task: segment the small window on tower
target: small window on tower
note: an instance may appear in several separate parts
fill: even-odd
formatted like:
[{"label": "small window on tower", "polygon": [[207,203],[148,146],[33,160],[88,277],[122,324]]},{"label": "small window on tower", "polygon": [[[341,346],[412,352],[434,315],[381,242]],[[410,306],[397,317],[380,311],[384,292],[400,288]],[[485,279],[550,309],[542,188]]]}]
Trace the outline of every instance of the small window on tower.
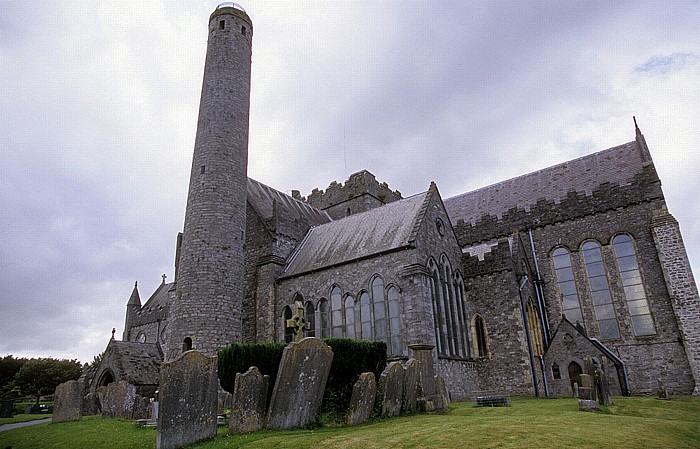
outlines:
[{"label": "small window on tower", "polygon": [[241,34],[244,36],[246,36],[247,31],[245,26],[242,26],[241,29]]},{"label": "small window on tower", "polygon": [[219,28],[220,30],[224,30],[225,28],[225,20],[221,20],[220,22],[219,20]]},{"label": "small window on tower", "polygon": [[205,174],[205,167],[203,164],[201,167],[201,174]]}]

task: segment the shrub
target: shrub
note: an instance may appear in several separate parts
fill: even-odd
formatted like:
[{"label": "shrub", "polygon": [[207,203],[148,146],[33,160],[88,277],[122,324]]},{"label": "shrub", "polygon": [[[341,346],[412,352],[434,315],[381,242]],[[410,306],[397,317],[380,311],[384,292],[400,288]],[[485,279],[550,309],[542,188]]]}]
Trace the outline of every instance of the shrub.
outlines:
[{"label": "shrub", "polygon": [[323,340],[333,351],[334,355],[324,395],[323,411],[344,414],[348,409],[352,393],[353,386],[362,372],[373,372],[377,381],[386,364],[386,354],[387,348],[385,342],[374,342],[334,338]]},{"label": "shrub", "polygon": [[270,382],[268,390],[268,400],[271,395],[276,378],[283,351],[287,343],[271,343],[255,344],[235,343],[218,350],[218,374],[221,387],[229,393],[233,393],[235,384],[236,373],[244,373],[252,366],[256,366],[262,374],[270,376]]}]

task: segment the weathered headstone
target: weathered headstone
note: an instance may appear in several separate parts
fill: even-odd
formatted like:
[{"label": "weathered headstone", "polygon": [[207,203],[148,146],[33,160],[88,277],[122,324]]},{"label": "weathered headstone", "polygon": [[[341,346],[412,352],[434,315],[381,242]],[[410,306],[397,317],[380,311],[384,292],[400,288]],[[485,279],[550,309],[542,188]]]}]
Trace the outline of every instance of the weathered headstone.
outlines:
[{"label": "weathered headstone", "polygon": [[244,374],[238,373],[236,375],[230,418],[229,419],[229,433],[243,433],[256,431],[262,428],[263,423],[266,411],[267,395],[269,383],[269,376],[261,374],[257,367],[251,367]]},{"label": "weathered headstone", "polygon": [[159,412],[159,403],[156,399],[151,401],[150,416],[150,421],[149,425],[157,425]]},{"label": "weathered headstone", "polygon": [[218,399],[217,404],[217,415],[221,415],[225,414],[226,409],[232,409],[232,394],[226,391],[219,391]]},{"label": "weathered headstone", "polygon": [[348,425],[356,425],[367,421],[371,415],[373,410],[377,391],[376,383],[374,373],[370,372],[366,372],[361,374],[357,382],[354,384],[346,421]]},{"label": "weathered headstone", "polygon": [[319,339],[307,337],[284,348],[266,420],[267,427],[271,429],[288,429],[302,427],[311,423],[316,419],[322,402],[324,391],[333,357],[333,353],[330,347]]},{"label": "weathered headstone", "polygon": [[613,401],[610,389],[608,378],[603,366],[596,368],[595,379],[595,383],[598,397],[600,404],[607,406],[613,405]]},{"label": "weathered headstone", "polygon": [[579,398],[580,393],[579,392],[579,387],[578,382],[574,382],[573,387],[573,396],[577,398]]},{"label": "weathered headstone", "polygon": [[379,390],[380,397],[382,399],[381,417],[391,417],[399,415],[401,412],[404,384],[404,370],[400,362],[395,361],[390,363],[380,375]]},{"label": "weathered headstone", "polygon": [[84,416],[95,415],[101,413],[101,405],[98,398],[97,393],[93,392],[85,395],[83,399],[82,406],[82,412]]},{"label": "weathered headstone", "polygon": [[150,407],[151,403],[150,398],[144,397],[137,395],[135,400],[133,413],[132,415],[132,419],[147,419],[150,415]]},{"label": "weathered headstone", "polygon": [[0,418],[10,418],[13,416],[14,408],[14,401],[10,400],[4,400],[0,402]]},{"label": "weathered headstone", "polygon": [[433,345],[416,344],[412,344],[408,346],[412,353],[412,358],[413,358],[419,361],[420,371],[420,383],[422,392],[421,393],[422,396],[431,396],[437,393],[437,388],[435,382],[435,378],[434,361],[432,353]]},{"label": "weathered headstone", "polygon": [[445,408],[451,403],[448,389],[444,380],[441,376],[437,376],[436,379],[437,393],[441,398],[442,403]]},{"label": "weathered headstone", "polygon": [[52,417],[52,422],[55,423],[70,421],[78,421],[82,419],[82,406],[84,395],[84,384],[75,380],[71,380],[61,384],[56,387],[54,395],[54,407]]},{"label": "weathered headstone", "polygon": [[102,401],[102,416],[110,418],[132,419],[134,406],[136,398],[136,389],[134,385],[130,384],[126,381],[113,382],[108,385]]},{"label": "weathered headstone", "polygon": [[402,408],[402,412],[408,414],[416,412],[417,406],[417,401],[420,385],[420,362],[415,359],[409,359],[405,367],[405,374],[404,391]]},{"label": "weathered headstone", "polygon": [[578,400],[579,410],[584,411],[596,411],[600,409],[599,404],[596,400],[592,400],[580,399]]},{"label": "weathered headstone", "polygon": [[161,449],[170,449],[182,447],[198,441],[215,437],[217,428],[217,417],[216,413],[218,389],[217,356],[208,357],[197,351],[192,350],[184,353],[177,359],[171,362],[163,362],[161,366],[159,389],[159,413],[156,437],[156,448]]},{"label": "weathered headstone", "polygon": [[658,379],[657,382],[658,387],[657,390],[657,395],[658,399],[666,400],[670,399],[670,397],[666,388],[661,379]]},{"label": "weathered headstone", "polygon": [[593,377],[585,373],[579,376],[580,383],[579,390],[579,398],[583,400],[596,400],[596,394]]}]

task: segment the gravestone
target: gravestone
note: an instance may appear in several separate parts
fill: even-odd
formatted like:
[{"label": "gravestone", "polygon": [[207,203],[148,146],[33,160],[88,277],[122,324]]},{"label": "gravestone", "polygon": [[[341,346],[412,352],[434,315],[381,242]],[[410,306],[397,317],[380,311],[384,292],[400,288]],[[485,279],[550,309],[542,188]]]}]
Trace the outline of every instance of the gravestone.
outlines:
[{"label": "gravestone", "polygon": [[355,425],[363,423],[367,421],[371,415],[373,410],[377,391],[376,383],[374,373],[370,372],[366,372],[361,374],[357,382],[354,384],[346,421],[348,425]]},{"label": "gravestone", "polygon": [[14,401],[12,400],[4,400],[0,402],[0,418],[10,418],[13,416],[14,410]]},{"label": "gravestone", "polygon": [[319,339],[307,337],[284,348],[266,419],[266,427],[272,429],[289,429],[306,426],[316,419],[323,399],[323,395],[333,357],[333,353],[330,347]]},{"label": "gravestone", "polygon": [[130,384],[126,381],[111,382],[107,387],[102,402],[102,413],[103,417],[111,418],[132,419],[136,396],[136,389],[134,385]]},{"label": "gravestone", "polygon": [[432,353],[433,345],[416,344],[412,344],[408,346],[412,353],[411,357],[419,361],[420,375],[421,395],[427,397],[436,394],[437,390],[435,382],[435,375],[433,354]]},{"label": "gravestone", "polygon": [[574,382],[573,389],[573,396],[577,398],[579,398],[579,387],[578,382]]},{"label": "gravestone", "polygon": [[417,408],[417,401],[420,385],[420,362],[415,359],[409,359],[405,367],[405,374],[404,391],[402,407],[402,412],[408,414],[415,413]]},{"label": "gravestone", "polygon": [[220,391],[218,396],[217,407],[217,415],[221,415],[225,414],[225,411],[232,408],[232,394],[226,391]]},{"label": "gravestone", "polygon": [[449,393],[444,380],[441,376],[436,376],[436,381],[437,393],[440,397],[440,399],[443,409],[446,410],[448,405],[450,404],[450,400]]},{"label": "gravestone", "polygon": [[593,377],[585,373],[579,376],[580,383],[579,388],[579,398],[583,400],[596,400],[596,394]]},{"label": "gravestone", "polygon": [[217,356],[209,357],[195,350],[185,351],[179,358],[171,362],[163,362],[161,366],[159,389],[159,412],[156,439],[156,449],[172,449],[182,447],[196,442],[214,437],[217,430],[217,417],[216,412],[218,391]]},{"label": "gravestone", "polygon": [[150,415],[150,407],[151,403],[150,398],[144,397],[137,395],[135,401],[132,419],[141,419],[146,420]]},{"label": "gravestone", "polygon": [[661,380],[662,379],[658,379],[657,382],[658,387],[657,390],[657,398],[663,400],[669,400],[670,398],[669,394],[665,386]]},{"label": "gravestone", "polygon": [[380,397],[382,401],[381,417],[389,417],[398,416],[401,412],[404,384],[404,369],[400,363],[396,361],[389,363],[380,376],[379,389]]},{"label": "gravestone", "polygon": [[595,383],[598,397],[600,404],[607,406],[613,405],[613,401],[607,376],[603,366],[596,368],[595,379]]},{"label": "gravestone", "polygon": [[52,422],[55,423],[71,421],[80,421],[82,418],[82,406],[84,395],[84,384],[75,380],[70,380],[57,386],[54,393],[54,405],[52,417]]},{"label": "gravestone", "polygon": [[98,396],[94,391],[85,395],[83,399],[82,406],[82,412],[84,416],[95,415],[101,413],[101,407]]},{"label": "gravestone", "polygon": [[159,407],[159,402],[156,400],[151,399],[150,416],[150,420],[149,425],[154,426],[156,426],[158,421]]},{"label": "gravestone", "polygon": [[268,388],[269,384],[269,376],[261,374],[257,367],[250,367],[244,374],[238,373],[236,374],[229,426],[229,433],[243,433],[256,431],[262,428],[264,418],[265,418]]},{"label": "gravestone", "polygon": [[595,400],[590,400],[580,399],[578,400],[579,410],[584,411],[596,411],[600,409],[599,407],[599,403]]}]

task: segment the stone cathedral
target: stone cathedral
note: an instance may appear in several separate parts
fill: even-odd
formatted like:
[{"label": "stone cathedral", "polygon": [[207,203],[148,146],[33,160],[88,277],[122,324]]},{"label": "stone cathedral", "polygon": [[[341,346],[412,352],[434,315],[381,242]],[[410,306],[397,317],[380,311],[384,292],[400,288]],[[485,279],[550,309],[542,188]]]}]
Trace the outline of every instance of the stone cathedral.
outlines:
[{"label": "stone cathedral", "polygon": [[644,137],[635,123],[630,142],[444,200],[434,182],[425,192],[405,198],[366,170],[353,174],[343,183],[332,182],[325,191],[315,189],[304,199],[297,190],[288,195],[247,177],[252,21],[238,5],[222,4],[211,15],[201,99],[183,232],[177,236],[174,283],[163,283],[143,302],[136,286],[127,302],[123,339],[110,339],[100,365],[87,376],[91,390],[117,380],[127,380],[147,395],[157,389],[160,363],[193,348],[210,355],[231,342],[275,342],[292,340],[288,319],[303,309],[308,335],[386,341],[389,360],[408,360],[413,344],[432,345],[436,372],[444,378],[453,401],[486,392],[527,396],[571,396],[587,355],[606,368],[613,394],[652,394],[661,383],[674,394],[700,394],[700,300],[677,221],[667,210],[660,181]]}]

